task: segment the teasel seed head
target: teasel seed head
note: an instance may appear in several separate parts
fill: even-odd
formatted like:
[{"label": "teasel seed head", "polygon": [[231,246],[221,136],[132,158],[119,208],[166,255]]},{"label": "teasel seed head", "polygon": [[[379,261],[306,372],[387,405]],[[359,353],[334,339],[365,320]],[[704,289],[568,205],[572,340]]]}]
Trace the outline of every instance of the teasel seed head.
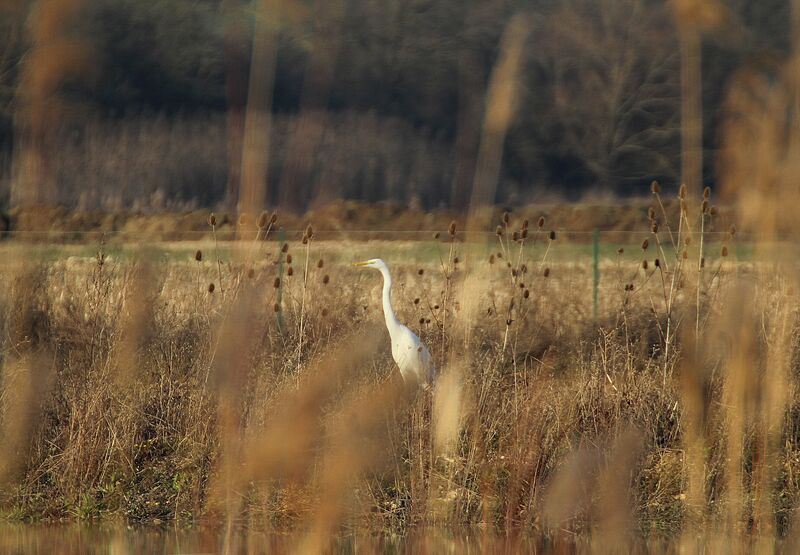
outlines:
[{"label": "teasel seed head", "polygon": [[686,236],[684,240],[684,245],[687,246],[691,245],[692,241],[692,240],[691,236]]},{"label": "teasel seed head", "polygon": [[522,264],[520,268],[521,272],[524,274],[528,272],[528,269],[526,264]]},{"label": "teasel seed head", "polygon": [[276,290],[277,289],[280,287],[281,281],[279,277],[277,277],[274,279],[273,286]]},{"label": "teasel seed head", "polygon": [[319,259],[317,263],[317,268],[321,269],[322,268],[324,267],[324,261],[323,259]]},{"label": "teasel seed head", "polygon": [[700,268],[704,268],[705,266],[705,258],[703,257],[701,257],[700,262]]},{"label": "teasel seed head", "polygon": [[278,215],[277,216],[277,211],[273,211],[270,217],[270,223],[271,225],[275,225],[277,221]]},{"label": "teasel seed head", "polygon": [[327,274],[325,274],[322,279],[322,283],[325,285],[327,285],[328,284],[330,280],[330,276]]},{"label": "teasel seed head", "polygon": [[649,207],[648,208],[648,219],[650,220],[654,220],[655,218],[655,209],[651,206]]},{"label": "teasel seed head", "polygon": [[213,294],[215,290],[215,285],[212,281],[208,286],[208,293]]},{"label": "teasel seed head", "polygon": [[430,318],[426,318],[425,320],[425,324],[430,324],[431,321]]},{"label": "teasel seed head", "polygon": [[511,263],[510,261],[506,263],[508,268],[511,268]]},{"label": "teasel seed head", "polygon": [[259,217],[257,222],[257,226],[259,229],[263,229],[268,225],[269,221],[269,215],[266,211],[262,211]]},{"label": "teasel seed head", "polygon": [[656,268],[660,268],[661,266],[660,259],[656,258],[655,260],[654,258],[654,265]]},{"label": "teasel seed head", "polygon": [[648,249],[649,245],[649,241],[648,239],[644,239],[641,245],[641,249],[644,251],[646,251]]},{"label": "teasel seed head", "polygon": [[329,313],[329,312],[327,308],[323,308],[321,313],[323,317],[327,317]]},{"label": "teasel seed head", "polygon": [[642,268],[643,270],[647,270],[648,268],[648,262],[646,259],[642,261]]},{"label": "teasel seed head", "polygon": [[519,240],[519,233],[516,231],[514,231],[512,235],[512,240],[515,242]]},{"label": "teasel seed head", "polygon": [[704,199],[708,199],[710,198],[711,190],[709,186],[706,186],[703,191],[703,197]]},{"label": "teasel seed head", "polygon": [[709,209],[709,214],[713,216],[717,215],[718,211],[718,208],[714,205],[712,205]]},{"label": "teasel seed head", "polygon": [[512,276],[515,277],[518,275],[518,272],[516,268],[512,268],[511,271]]},{"label": "teasel seed head", "polygon": [[500,225],[499,224],[496,228],[496,235],[499,237],[503,235],[503,227]]},{"label": "teasel seed head", "polygon": [[460,261],[459,257],[454,257],[453,262],[454,264],[458,264]]},{"label": "teasel seed head", "polygon": [[306,236],[309,240],[313,238],[314,232],[313,228],[311,224],[309,224],[305,230],[305,234]]},{"label": "teasel seed head", "polygon": [[426,324],[425,323],[425,318],[423,317],[422,316],[419,320],[419,324],[422,325]]},{"label": "teasel seed head", "polygon": [[523,292],[523,298],[528,299],[530,295],[530,293],[528,289],[525,289]]},{"label": "teasel seed head", "polygon": [[681,184],[679,190],[679,198],[681,199],[685,199],[686,195],[687,189],[685,184]]},{"label": "teasel seed head", "polygon": [[660,191],[660,186],[658,182],[654,180],[653,180],[650,187],[652,194],[658,194]]},{"label": "teasel seed head", "polygon": [[657,220],[653,220],[651,224],[651,229],[652,233],[657,233],[659,228],[659,225]]},{"label": "teasel seed head", "polygon": [[286,260],[287,264],[292,264],[293,260],[293,258],[291,254],[287,254],[286,256]]},{"label": "teasel seed head", "polygon": [[239,217],[238,222],[239,226],[246,226],[248,222],[248,217],[246,213],[241,213]]},{"label": "teasel seed head", "polygon": [[498,259],[502,259],[503,257],[502,252],[498,251],[497,256]]},{"label": "teasel seed head", "polygon": [[280,312],[281,308],[280,309],[280,304],[276,302],[273,306],[273,309],[275,313]]},{"label": "teasel seed head", "polygon": [[448,231],[451,236],[454,236],[456,232],[456,223],[454,220],[450,222],[449,226]]},{"label": "teasel seed head", "polygon": [[550,268],[548,267],[546,267],[543,272],[543,277],[548,278],[550,274]]},{"label": "teasel seed head", "polygon": [[418,273],[418,275],[422,276],[424,273],[424,269],[420,268],[417,273]]},{"label": "teasel seed head", "polygon": [[513,320],[511,319],[507,319],[506,321],[506,325],[510,327],[513,322]]},{"label": "teasel seed head", "polygon": [[441,307],[437,304],[435,304],[433,308],[435,310],[437,310]]},{"label": "teasel seed head", "polygon": [[253,268],[249,268],[247,272],[247,277],[250,279],[254,278],[255,274],[255,270]]},{"label": "teasel seed head", "polygon": [[302,238],[301,242],[303,245],[307,245],[309,241],[309,240],[308,236],[304,234]]},{"label": "teasel seed head", "polygon": [[435,232],[433,236],[434,240],[438,240],[440,237],[440,232]]},{"label": "teasel seed head", "polygon": [[528,230],[527,228],[523,228],[521,231],[521,237],[522,239],[526,239],[528,235]]},{"label": "teasel seed head", "polygon": [[526,288],[525,287],[525,284],[521,282],[519,284],[519,288],[522,289]]},{"label": "teasel seed head", "polygon": [[556,232],[553,230],[551,230],[549,234],[549,238],[552,242],[553,241],[556,239]]},{"label": "teasel seed head", "polygon": [[729,229],[729,233],[731,237],[734,237],[737,231],[736,226],[732,224]]},{"label": "teasel seed head", "polygon": [[683,260],[684,259],[688,259],[688,251],[684,249],[682,253]]},{"label": "teasel seed head", "polygon": [[289,247],[288,243],[284,243],[281,248],[281,252],[283,253],[287,253],[289,249]]},{"label": "teasel seed head", "polygon": [[540,217],[537,224],[539,229],[543,228],[544,224],[545,224],[545,220],[544,216],[540,216]]},{"label": "teasel seed head", "polygon": [[618,255],[622,255],[624,252],[624,248],[621,247],[617,249],[617,253]]},{"label": "teasel seed head", "polygon": [[215,227],[217,223],[217,219],[215,213],[211,212],[208,217],[208,223],[211,227]]},{"label": "teasel seed head", "polygon": [[522,230],[527,230],[529,226],[529,222],[528,219],[524,219],[522,223]]},{"label": "teasel seed head", "polygon": [[709,201],[706,199],[704,199],[701,206],[702,213],[704,214],[708,213],[709,207]]},{"label": "teasel seed head", "polygon": [[287,276],[293,276],[294,271],[292,266],[289,266],[287,270]]},{"label": "teasel seed head", "polygon": [[494,264],[495,260],[495,258],[494,254],[491,254],[489,258],[489,262],[490,264]]},{"label": "teasel seed head", "polygon": [[510,215],[508,211],[504,211],[502,218],[503,223],[507,225],[509,224],[510,219]]},{"label": "teasel seed head", "polygon": [[418,305],[420,302],[420,298],[418,297],[414,299],[413,303],[416,305]]},{"label": "teasel seed head", "polygon": [[721,256],[723,257],[727,257],[728,255],[728,249],[727,245],[723,245],[721,251]]},{"label": "teasel seed head", "polygon": [[202,252],[199,248],[195,253],[195,260],[199,262],[202,261]]}]

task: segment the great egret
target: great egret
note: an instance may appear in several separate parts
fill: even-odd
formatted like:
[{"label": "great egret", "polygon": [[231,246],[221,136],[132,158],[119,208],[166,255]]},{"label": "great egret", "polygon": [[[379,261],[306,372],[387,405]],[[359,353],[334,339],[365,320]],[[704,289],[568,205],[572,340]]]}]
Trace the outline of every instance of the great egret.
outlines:
[{"label": "great egret", "polygon": [[393,357],[398,366],[404,382],[408,384],[415,382],[426,389],[431,385],[435,377],[435,372],[429,351],[420,338],[407,327],[399,322],[396,317],[391,302],[391,293],[392,279],[388,267],[382,259],[371,259],[363,262],[355,262],[354,266],[368,267],[379,270],[383,277],[383,308],[386,326],[390,336]]}]

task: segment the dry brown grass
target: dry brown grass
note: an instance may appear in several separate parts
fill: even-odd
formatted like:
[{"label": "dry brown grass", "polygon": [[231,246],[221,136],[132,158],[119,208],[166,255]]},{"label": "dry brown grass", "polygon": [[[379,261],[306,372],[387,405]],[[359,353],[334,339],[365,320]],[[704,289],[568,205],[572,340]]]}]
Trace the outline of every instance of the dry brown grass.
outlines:
[{"label": "dry brown grass", "polygon": [[[711,254],[700,267],[700,241],[669,243],[665,213],[660,234],[643,254],[650,265],[622,260],[605,262],[601,310],[596,322],[591,312],[591,274],[584,265],[548,261],[559,240],[535,222],[526,228],[512,215],[502,227],[492,262],[464,246],[462,233],[442,231],[438,262],[392,264],[396,311],[430,347],[442,375],[434,394],[405,392],[389,355],[378,300],[379,281],[349,268],[341,257],[365,245],[291,241],[285,252],[251,221],[242,221],[240,242],[229,263],[212,245],[171,264],[143,249],[131,260],[108,260],[101,244],[97,257],[24,265],[18,276],[9,264],[0,301],[3,315],[0,421],[7,446],[0,457],[3,514],[10,519],[87,519],[119,517],[135,521],[216,522],[225,524],[227,548],[236,548],[238,525],[254,530],[294,529],[302,550],[322,551],[342,529],[406,532],[423,527],[481,526],[514,534],[535,532],[556,542],[578,538],[631,549],[646,537],[687,537],[692,530],[777,537],[791,533],[793,509],[800,498],[796,350],[798,304],[785,278],[765,265],[743,265]],[[694,225],[689,215],[680,215],[682,228]]]}]

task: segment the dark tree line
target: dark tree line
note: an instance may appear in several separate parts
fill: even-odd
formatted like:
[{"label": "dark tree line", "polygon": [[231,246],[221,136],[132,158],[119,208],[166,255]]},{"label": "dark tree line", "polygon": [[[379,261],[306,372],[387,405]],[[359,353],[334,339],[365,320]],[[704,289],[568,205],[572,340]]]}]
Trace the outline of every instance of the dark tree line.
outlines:
[{"label": "dark tree line", "polygon": [[[513,14],[526,13],[531,27],[525,48],[520,101],[505,142],[499,200],[522,198],[547,189],[571,196],[593,189],[631,195],[653,178],[675,183],[680,177],[680,57],[672,4],[655,0],[307,0],[272,3],[271,13],[242,0],[7,0],[0,5],[0,177],[6,185],[14,181],[21,166],[14,149],[26,147],[22,136],[33,133],[38,148],[87,157],[92,129],[139,120],[182,121],[198,118],[220,125],[227,110],[227,152],[208,172],[213,178],[198,180],[197,198],[220,200],[241,153],[230,145],[243,127],[255,23],[267,24],[277,40],[271,111],[283,122],[272,133],[269,201],[302,210],[315,198],[346,196],[407,201],[413,197],[426,205],[462,205],[467,201],[481,132],[486,89],[505,26]],[[790,44],[788,0],[724,0],[723,24],[703,38],[702,55],[705,180],[713,181],[721,106],[729,79],[742,64],[758,58],[785,58]],[[327,167],[325,155],[339,141],[360,152],[347,156],[348,171]],[[377,145],[401,127],[406,148]],[[184,198],[193,195],[184,182],[179,191],[164,191]],[[446,168],[431,172],[432,151]],[[38,130],[25,122],[46,112]],[[108,187],[113,187],[113,166],[105,163]],[[67,179],[57,168],[50,173],[57,182]],[[73,159],[67,165],[74,176],[81,172]],[[164,129],[164,125],[136,125],[136,129]],[[220,129],[208,130],[219,147]],[[416,180],[413,190],[403,190],[402,182]],[[47,42],[61,36],[61,50]],[[75,50],[70,58],[62,48],[65,44]],[[34,94],[36,87],[46,87],[46,94]],[[424,158],[424,169],[410,167]],[[102,131],[102,137],[125,136]],[[343,184],[344,177],[361,185]]]}]

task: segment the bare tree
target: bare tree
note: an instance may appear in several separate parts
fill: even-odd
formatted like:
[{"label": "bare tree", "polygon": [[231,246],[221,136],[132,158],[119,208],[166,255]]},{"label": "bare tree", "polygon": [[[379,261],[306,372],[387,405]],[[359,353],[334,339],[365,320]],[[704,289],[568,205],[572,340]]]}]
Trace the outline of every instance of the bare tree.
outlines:
[{"label": "bare tree", "polygon": [[564,0],[552,11],[539,16],[531,55],[544,77],[532,85],[531,95],[550,94],[553,112],[541,116],[555,118],[550,127],[558,131],[564,154],[579,161],[597,185],[606,187],[654,177],[678,178],[679,171],[675,163],[679,137],[679,61],[676,37],[669,14],[663,4],[644,0]]}]

